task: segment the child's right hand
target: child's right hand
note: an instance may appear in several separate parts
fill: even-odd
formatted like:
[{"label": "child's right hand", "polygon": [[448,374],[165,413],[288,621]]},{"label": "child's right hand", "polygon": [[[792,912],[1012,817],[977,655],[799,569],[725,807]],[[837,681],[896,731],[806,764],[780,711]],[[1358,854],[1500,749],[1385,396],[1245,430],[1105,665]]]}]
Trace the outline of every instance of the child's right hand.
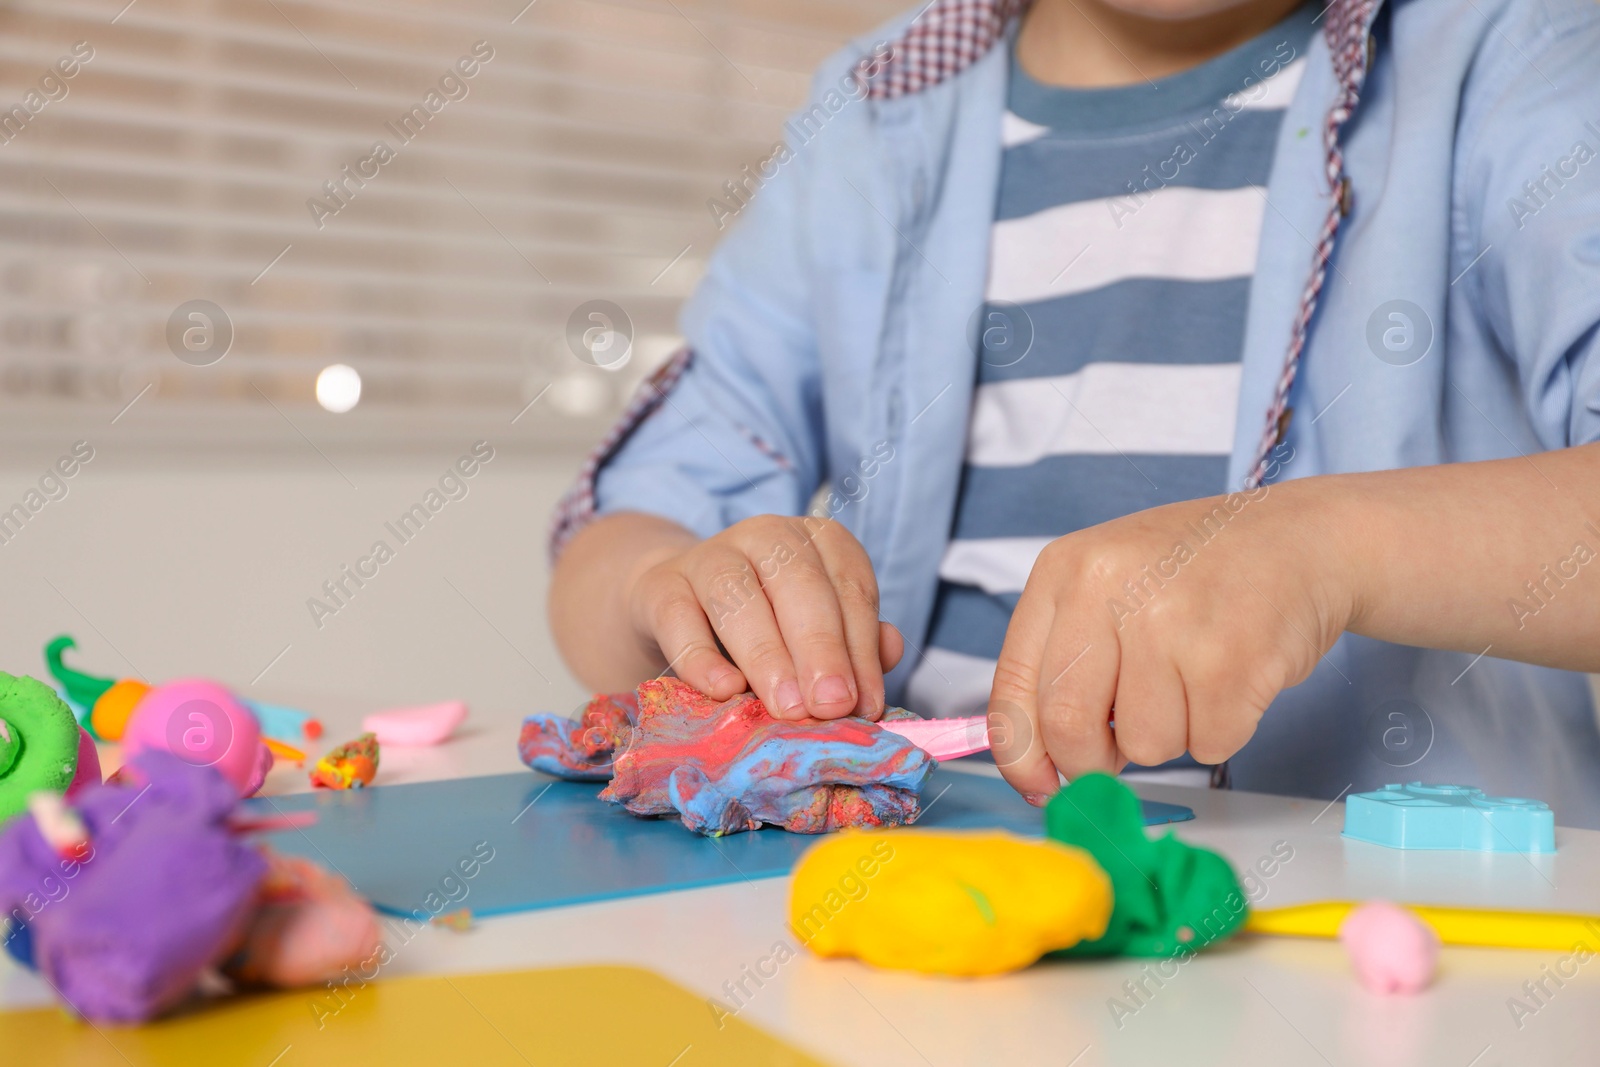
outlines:
[{"label": "child's right hand", "polygon": [[884,672],[894,667],[904,651],[900,633],[878,617],[878,590],[871,563],[863,547],[845,527],[831,520],[767,515],[748,518],[709,538],[648,560],[628,592],[629,615],[639,639],[655,646],[676,676],[720,701],[752,689],[775,717],[833,719],[853,713],[875,721],[884,712]]}]

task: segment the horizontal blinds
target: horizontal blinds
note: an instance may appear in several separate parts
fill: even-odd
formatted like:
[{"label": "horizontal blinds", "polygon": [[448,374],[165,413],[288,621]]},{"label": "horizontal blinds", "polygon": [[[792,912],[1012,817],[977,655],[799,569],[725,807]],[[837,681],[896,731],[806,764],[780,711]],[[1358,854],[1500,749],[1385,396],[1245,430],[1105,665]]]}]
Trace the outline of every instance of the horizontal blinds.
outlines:
[{"label": "horizontal blinds", "polygon": [[[363,379],[356,418],[398,429],[437,412],[514,414],[535,397],[549,399],[539,421],[566,425],[575,440],[614,410],[640,375],[675,346],[675,316],[720,235],[706,201],[770,152],[786,113],[802,100],[811,70],[829,51],[893,14],[900,4],[777,0],[586,2],[571,0],[386,4],[312,0],[36,0],[0,8],[0,406],[52,411],[117,410],[137,398],[134,417],[225,433],[269,412],[314,411],[317,372],[333,363],[352,365]],[[618,374],[595,368],[572,354],[567,324],[579,307],[597,299],[622,308],[635,334],[629,362]],[[225,357],[208,362],[231,328]]]}]

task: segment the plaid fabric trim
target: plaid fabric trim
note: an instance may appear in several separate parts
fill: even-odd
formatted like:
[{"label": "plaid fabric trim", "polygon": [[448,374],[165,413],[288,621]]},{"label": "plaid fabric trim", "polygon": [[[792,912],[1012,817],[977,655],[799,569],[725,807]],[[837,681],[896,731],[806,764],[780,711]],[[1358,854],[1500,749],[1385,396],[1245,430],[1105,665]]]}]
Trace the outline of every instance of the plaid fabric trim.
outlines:
[{"label": "plaid fabric trim", "polygon": [[619,419],[587,458],[577,478],[555,507],[548,543],[549,559],[553,563],[572,536],[594,519],[596,506],[595,483],[599,471],[638,426],[662,404],[692,363],[693,351],[685,345],[645,380],[636,391]]},{"label": "plaid fabric trim", "polygon": [[787,471],[793,468],[791,460],[776,447],[749,427],[741,423],[735,422],[734,427],[755,449],[771,460],[780,468]]},{"label": "plaid fabric trim", "polygon": [[1327,10],[1324,29],[1341,92],[1326,117],[1323,130],[1326,153],[1325,171],[1332,202],[1315,248],[1311,275],[1305,286],[1285,359],[1245,488],[1256,488],[1264,480],[1271,452],[1286,436],[1292,412],[1289,402],[1309,330],[1326,277],[1340,225],[1353,208],[1353,194],[1345,173],[1339,139],[1343,127],[1356,109],[1369,64],[1368,27],[1378,0],[1336,0]]},{"label": "plaid fabric trim", "polygon": [[1025,10],[1030,0],[934,0],[911,21],[903,37],[895,44],[892,57],[873,80],[868,95],[875,99],[891,99],[919,92],[962,72],[987,53],[1003,35],[1009,22]]}]

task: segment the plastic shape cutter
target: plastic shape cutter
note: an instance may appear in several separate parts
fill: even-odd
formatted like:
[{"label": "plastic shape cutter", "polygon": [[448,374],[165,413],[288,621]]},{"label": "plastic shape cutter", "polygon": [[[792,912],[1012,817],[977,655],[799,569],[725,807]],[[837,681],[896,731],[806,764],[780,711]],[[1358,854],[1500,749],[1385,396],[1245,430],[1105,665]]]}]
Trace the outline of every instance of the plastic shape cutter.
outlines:
[{"label": "plastic shape cutter", "polygon": [[1482,790],[1473,787],[1417,783],[1389,784],[1378,790],[1347,797],[1343,836],[1397,849],[1545,853],[1555,852],[1553,811],[1546,803],[1531,799],[1487,796]]}]

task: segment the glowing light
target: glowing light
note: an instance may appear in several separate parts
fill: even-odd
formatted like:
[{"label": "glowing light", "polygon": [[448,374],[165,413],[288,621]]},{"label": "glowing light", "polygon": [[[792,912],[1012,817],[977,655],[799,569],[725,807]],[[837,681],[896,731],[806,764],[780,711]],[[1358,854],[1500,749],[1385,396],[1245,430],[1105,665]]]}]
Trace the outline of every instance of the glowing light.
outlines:
[{"label": "glowing light", "polygon": [[360,375],[354,368],[343,364],[335,364],[324,368],[318,375],[315,388],[316,400],[326,410],[336,413],[348,412],[360,401],[362,385]]}]

